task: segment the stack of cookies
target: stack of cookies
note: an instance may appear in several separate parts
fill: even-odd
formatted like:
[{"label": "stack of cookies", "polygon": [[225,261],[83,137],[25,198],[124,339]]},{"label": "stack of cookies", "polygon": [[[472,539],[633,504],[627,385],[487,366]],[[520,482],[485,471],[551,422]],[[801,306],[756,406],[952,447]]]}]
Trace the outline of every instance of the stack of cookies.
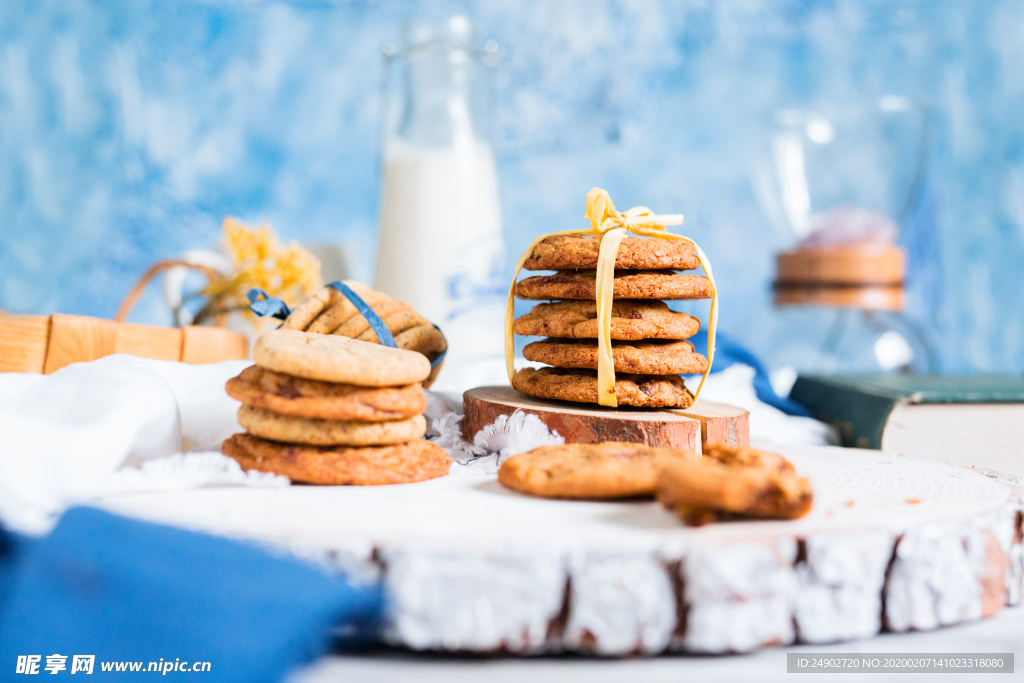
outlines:
[{"label": "stack of cookies", "polygon": [[421,384],[431,372],[430,362],[422,354],[338,336],[279,329],[262,334],[252,348],[255,364],[227,382],[227,394],[242,402],[237,420],[248,432],[231,436],[223,445],[223,452],[240,463],[243,469],[277,473],[302,483],[371,485],[419,482],[447,474],[451,461],[445,450],[422,438],[427,427],[422,413],[427,405]]},{"label": "stack of cookies", "polygon": [[[621,405],[652,408],[689,407],[694,399],[678,375],[705,373],[709,361],[686,340],[701,328],[698,318],[670,310],[663,300],[708,299],[714,294],[709,279],[695,274],[681,274],[672,271],[697,269],[699,263],[693,244],[687,240],[627,237],[620,243],[615,262],[611,331],[616,400]],[[598,332],[596,298],[596,270],[602,236],[555,235],[537,244],[523,267],[528,270],[555,270],[555,275],[530,277],[517,283],[514,294],[521,299],[560,300],[554,303],[540,304],[514,322],[513,332],[520,335],[550,337],[525,346],[524,357],[553,367],[519,370],[513,377],[513,387],[520,392],[542,398],[597,403]]]},{"label": "stack of cookies", "polygon": [[[444,336],[438,328],[414,311],[410,304],[393,300],[385,294],[357,281],[343,281],[369,306],[374,310],[394,337],[397,347],[421,353],[432,362],[447,350],[447,343]],[[380,343],[369,323],[348,299],[331,286],[327,286],[321,292],[302,303],[290,314],[281,328],[323,334],[332,334],[369,342]],[[422,385],[429,388],[438,375],[441,365],[437,362]]]}]

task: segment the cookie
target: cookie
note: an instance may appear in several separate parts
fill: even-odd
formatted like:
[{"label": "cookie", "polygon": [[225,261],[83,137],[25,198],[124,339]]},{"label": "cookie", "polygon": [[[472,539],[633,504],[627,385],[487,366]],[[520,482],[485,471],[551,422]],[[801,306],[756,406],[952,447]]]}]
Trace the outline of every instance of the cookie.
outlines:
[{"label": "cookie", "polygon": [[651,447],[640,444],[606,442],[598,444],[571,444],[540,447],[528,452],[511,457],[502,464],[498,473],[498,480],[502,485],[521,492],[544,497],[573,498],[618,498],[654,495],[660,469],[668,464],[700,459],[700,455],[681,449]]},{"label": "cookie", "polygon": [[[707,358],[694,352],[693,344],[687,341],[642,341],[638,342],[612,342],[612,354],[615,372],[650,375],[697,374],[705,372],[708,365]],[[525,359],[563,368],[585,368],[597,370],[598,366],[598,340],[547,339],[527,345],[523,351]]]},{"label": "cookie", "polygon": [[253,435],[274,441],[314,445],[343,445],[354,446],[385,445],[405,442],[422,437],[426,430],[425,418],[421,415],[397,421],[374,422],[327,420],[275,413],[266,409],[243,404],[238,411],[238,423]]},{"label": "cookie", "polygon": [[323,335],[282,328],[265,332],[257,338],[252,351],[253,360],[261,367],[285,374],[308,379],[373,387],[406,385],[426,379],[431,371],[430,362],[421,353],[364,342],[337,335]]},{"label": "cookie", "polygon": [[[412,310],[408,311],[397,312],[387,316],[382,316],[382,321],[394,337],[399,334],[414,327],[425,326],[430,326],[430,322]],[[357,335],[348,335],[360,340],[378,343],[376,332],[366,324]],[[342,327],[348,327],[351,320]],[[341,333],[336,330],[335,334]]]},{"label": "cookie", "polygon": [[[369,323],[361,313],[356,312],[330,333],[355,338],[370,327]],[[413,311],[412,307],[408,303],[387,299],[370,306],[381,319],[392,314]]]},{"label": "cookie", "polygon": [[398,348],[419,352],[432,359],[447,349],[447,343],[443,334],[432,325],[428,324],[409,329],[397,335],[395,341]]},{"label": "cookie", "polygon": [[[512,384],[518,392],[541,398],[598,404],[597,371],[581,369],[545,368],[537,369],[525,368],[514,373]],[[694,399],[678,375],[649,376],[624,374],[616,376],[615,388],[616,398],[619,405],[650,408],[664,408],[668,407],[685,408],[691,406]]]},{"label": "cookie", "polygon": [[[707,278],[692,274],[680,274],[664,270],[646,270],[642,271],[614,271],[613,299],[704,299],[713,297],[713,287]],[[553,275],[530,277],[517,283],[515,293],[519,299],[574,299],[595,300],[595,270],[562,271]]]},{"label": "cookie", "polygon": [[[312,297],[308,299],[293,310],[281,326],[286,329],[306,330],[310,323],[326,309],[343,300],[348,300],[332,287],[328,286]],[[367,296],[375,290],[360,282],[348,280],[342,282],[362,297]]]},{"label": "cookie", "polygon": [[696,462],[677,462],[666,465],[659,474],[657,486],[657,499],[689,525],[699,525],[734,517],[748,517],[774,519],[796,519],[808,513],[813,501],[813,493],[809,479],[798,477],[791,464],[779,455],[747,447],[712,444],[705,447],[705,456]]},{"label": "cookie", "polygon": [[[685,313],[671,311],[663,301],[615,300],[612,306],[612,317],[610,322],[611,340],[671,339],[686,339],[696,334],[700,328],[700,320]],[[540,336],[560,338],[576,338],[597,339],[598,333],[596,302],[591,301],[561,301],[552,303],[535,305],[531,311],[515,320],[513,330],[517,334],[525,336]]]},{"label": "cookie", "polygon": [[[698,268],[699,264],[693,244],[687,240],[677,239],[627,237],[620,242],[615,261],[615,269],[664,269],[687,270]],[[557,270],[596,269],[602,236],[555,235],[546,238],[535,247],[523,267],[527,270]]]},{"label": "cookie", "polygon": [[[305,331],[323,334],[330,334],[340,326],[353,317],[359,315],[354,303],[343,297],[330,307],[325,309],[320,315],[309,324]],[[358,292],[365,303],[372,308],[392,300],[385,294],[371,290],[365,294]]]},{"label": "cookie", "polygon": [[330,420],[352,420],[370,422],[401,420],[421,413],[427,408],[422,386],[416,383],[395,387],[370,388],[298,378],[254,366],[244,369],[240,375],[228,381],[226,387],[228,395],[245,404],[262,408],[278,413]]},{"label": "cookie", "polygon": [[327,485],[381,485],[411,483],[446,476],[452,461],[444,449],[428,441],[419,439],[397,445],[364,447],[320,447],[277,443],[246,434],[235,434],[224,442],[222,449],[224,454],[236,460],[244,470],[255,470],[283,475],[296,482]]}]

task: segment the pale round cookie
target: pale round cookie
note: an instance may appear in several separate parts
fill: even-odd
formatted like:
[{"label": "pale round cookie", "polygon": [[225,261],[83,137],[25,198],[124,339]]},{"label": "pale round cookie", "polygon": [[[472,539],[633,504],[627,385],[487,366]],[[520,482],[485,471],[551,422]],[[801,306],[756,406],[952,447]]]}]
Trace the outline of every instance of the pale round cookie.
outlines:
[{"label": "pale round cookie", "polygon": [[443,334],[431,324],[414,327],[394,337],[398,348],[416,351],[431,359],[447,349],[447,343]]},{"label": "pale round cookie", "polygon": [[359,446],[396,444],[423,437],[426,430],[426,420],[421,414],[403,420],[383,422],[374,422],[327,420],[275,413],[266,409],[244,404],[238,410],[238,423],[249,432],[262,438],[280,442],[330,446],[336,445]]},{"label": "pale round cookie", "polygon": [[[427,320],[412,310],[394,313],[386,316],[382,316],[382,321],[394,337],[399,334],[414,327],[431,324]],[[366,323],[356,335],[348,335],[360,340],[378,343],[378,339],[375,331]]]},{"label": "pale round cookie", "polygon": [[660,471],[657,484],[657,499],[689,525],[700,525],[735,516],[776,519],[794,519],[804,516],[812,507],[813,491],[809,480],[798,476],[791,464],[780,455],[744,446],[736,446],[717,443],[705,446],[704,458],[694,462],[680,462],[668,464]]},{"label": "pale round cookie", "polygon": [[[517,371],[513,377],[512,386],[518,391],[535,397],[585,403],[598,404],[597,371],[584,369],[569,369],[545,367],[540,369],[526,368]],[[617,374],[615,385],[616,400],[619,405],[649,408],[665,408],[669,407],[684,408],[692,406],[694,398],[678,375],[668,375],[654,376]]]},{"label": "pale round cookie", "polygon": [[[665,270],[646,270],[642,271],[614,271],[613,299],[706,299],[713,297],[713,287],[707,278],[693,274],[681,274]],[[521,299],[571,299],[594,300],[596,271],[592,270],[561,271],[554,275],[530,277],[517,283],[514,295]]]},{"label": "pale round cookie", "polygon": [[[359,334],[369,328],[369,323],[363,315],[357,312],[344,322],[334,329],[331,333],[358,339]],[[389,315],[413,310],[411,306],[404,302],[389,299],[371,306],[372,310],[382,319]]]},{"label": "pale round cookie", "polygon": [[[306,331],[322,334],[329,334],[353,317],[359,314],[354,304],[346,298],[342,298],[325,310],[307,326]],[[392,300],[386,294],[372,290],[364,294],[357,292],[366,304],[372,308]]]},{"label": "pale round cookie", "polygon": [[422,386],[417,383],[394,387],[372,388],[304,379],[274,372],[254,365],[244,369],[240,375],[229,380],[226,385],[228,395],[243,403],[278,413],[330,420],[351,420],[373,422],[400,420],[422,413],[427,408]]},{"label": "pale round cookie", "polygon": [[324,335],[285,329],[267,331],[258,337],[252,351],[253,360],[261,367],[281,373],[309,379],[374,387],[403,385],[423,381],[431,372],[430,362],[420,353],[359,341],[336,335]]},{"label": "pale round cookie", "polygon": [[324,485],[386,485],[418,482],[444,476],[448,473],[452,461],[444,449],[424,439],[418,439],[405,443],[386,446],[352,447],[320,447],[277,443],[246,434],[235,434],[223,443],[222,450],[224,454],[236,460],[244,471],[253,470],[283,475],[296,482]]},{"label": "pale round cookie", "polygon": [[[282,325],[285,329],[306,330],[310,323],[327,308],[346,298],[332,287],[327,286],[314,296],[308,299],[293,310]],[[362,297],[366,296],[375,290],[359,281],[347,280],[341,281]]]},{"label": "pale round cookie", "polygon": [[[616,373],[625,373],[650,375],[693,374],[705,373],[708,363],[705,356],[695,353],[693,345],[687,341],[654,341],[620,342],[612,342],[613,367]],[[562,368],[585,368],[597,370],[598,366],[598,340],[547,339],[526,345],[523,352],[526,359]]]},{"label": "pale round cookie", "polygon": [[[670,310],[664,302],[656,300],[614,300],[612,307],[612,316],[610,322],[611,340],[671,339],[686,339],[696,334],[700,328],[700,319],[685,313]],[[515,333],[524,336],[538,336],[560,338],[581,338],[594,339],[598,338],[597,310],[595,301],[576,300],[536,304],[531,311],[515,320],[513,329]]]},{"label": "pale round cookie", "polygon": [[700,460],[701,455],[681,449],[652,447],[647,445],[615,442],[597,444],[572,444],[545,446],[511,457],[502,464],[498,473],[498,480],[502,485],[521,492],[544,497],[604,499],[654,495],[660,469],[670,463]]},{"label": "pale round cookie", "polygon": [[[699,266],[693,243],[683,239],[627,237],[620,242],[615,261],[615,269],[634,269],[638,270],[657,269],[690,270]],[[525,270],[559,270],[596,269],[603,236],[555,235],[546,238],[535,246],[530,256],[524,263]]]}]

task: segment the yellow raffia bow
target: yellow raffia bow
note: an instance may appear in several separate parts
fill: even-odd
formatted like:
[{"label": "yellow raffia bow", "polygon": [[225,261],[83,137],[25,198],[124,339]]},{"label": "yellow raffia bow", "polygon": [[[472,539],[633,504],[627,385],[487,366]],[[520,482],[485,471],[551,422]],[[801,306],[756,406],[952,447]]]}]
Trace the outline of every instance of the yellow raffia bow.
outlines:
[{"label": "yellow raffia bow", "polygon": [[514,373],[514,295],[517,278],[524,264],[538,244],[548,237],[560,235],[604,235],[601,241],[596,273],[596,303],[598,314],[598,404],[616,408],[615,378],[610,329],[613,294],[615,257],[622,239],[630,232],[643,236],[670,239],[683,239],[693,244],[699,261],[712,285],[713,291],[708,327],[708,366],[695,393],[696,400],[710,371],[714,355],[718,313],[717,288],[710,265],[704,252],[696,242],[688,237],[668,232],[666,226],[683,224],[682,214],[655,215],[647,207],[639,206],[622,213],[616,210],[608,193],[601,188],[594,188],[587,194],[587,210],[585,216],[592,223],[590,228],[561,231],[541,235],[533,241],[518,261],[509,291],[505,321],[505,351],[508,376],[511,384]]}]

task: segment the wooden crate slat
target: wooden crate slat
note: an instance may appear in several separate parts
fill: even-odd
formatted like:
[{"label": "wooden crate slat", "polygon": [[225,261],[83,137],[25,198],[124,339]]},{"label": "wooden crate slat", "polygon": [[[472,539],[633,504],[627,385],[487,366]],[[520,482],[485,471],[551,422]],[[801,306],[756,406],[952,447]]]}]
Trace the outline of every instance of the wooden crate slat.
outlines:
[{"label": "wooden crate slat", "polygon": [[179,328],[164,327],[127,323],[122,323],[118,326],[115,353],[122,353],[144,358],[175,361],[180,360],[183,346],[183,331]]},{"label": "wooden crate slat", "polygon": [[228,360],[245,360],[249,358],[249,341],[243,334],[222,328],[198,326],[188,326],[183,329],[183,340],[181,361],[190,364],[203,364],[212,363]]},{"label": "wooden crate slat", "polygon": [[0,313],[0,372],[42,373],[46,357],[47,345],[50,333],[50,318],[46,316],[27,315]]},{"label": "wooden crate slat", "polygon": [[55,314],[51,316],[51,332],[43,372],[49,374],[73,363],[91,361],[115,353],[118,323],[108,320],[82,316]]}]

